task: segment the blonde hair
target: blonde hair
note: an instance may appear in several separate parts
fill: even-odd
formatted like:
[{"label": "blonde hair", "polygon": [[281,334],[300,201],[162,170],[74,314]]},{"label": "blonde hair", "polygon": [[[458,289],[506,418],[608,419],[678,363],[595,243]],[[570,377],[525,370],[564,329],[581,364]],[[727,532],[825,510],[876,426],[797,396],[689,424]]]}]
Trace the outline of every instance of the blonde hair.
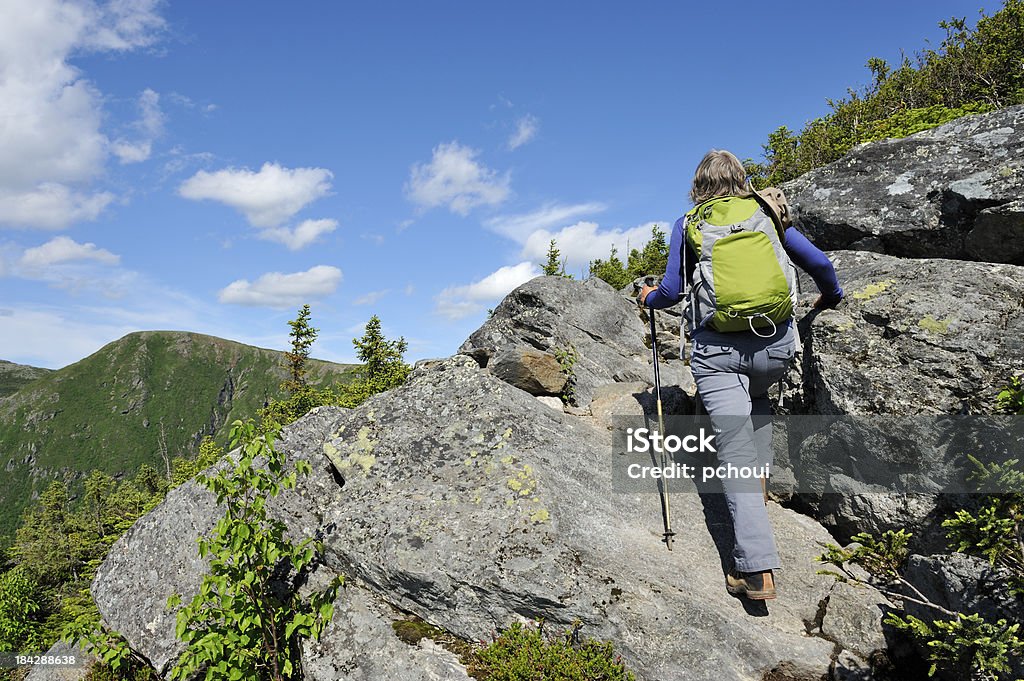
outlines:
[{"label": "blonde hair", "polygon": [[747,180],[747,173],[739,159],[729,151],[712,149],[703,158],[698,165],[694,175],[690,196],[695,206],[717,197],[730,196],[748,197],[753,193]]}]

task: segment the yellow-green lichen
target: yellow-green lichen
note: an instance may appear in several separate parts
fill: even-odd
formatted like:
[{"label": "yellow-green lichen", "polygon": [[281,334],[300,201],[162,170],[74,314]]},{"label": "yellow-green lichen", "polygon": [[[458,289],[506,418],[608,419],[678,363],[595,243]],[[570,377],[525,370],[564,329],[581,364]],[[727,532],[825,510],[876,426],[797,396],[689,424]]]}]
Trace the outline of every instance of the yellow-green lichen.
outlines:
[{"label": "yellow-green lichen", "polygon": [[929,314],[918,322],[918,326],[928,332],[939,334],[944,334],[948,333],[951,320],[947,319],[937,320]]},{"label": "yellow-green lichen", "polygon": [[375,462],[375,457],[371,454],[361,454],[353,451],[344,461],[340,461],[339,470],[344,470],[356,467],[361,468],[364,475],[367,474]]},{"label": "yellow-green lichen", "polygon": [[322,448],[325,454],[339,471],[345,471],[356,468],[361,469],[364,474],[368,474],[376,460],[372,453],[375,443],[369,438],[369,429],[364,426],[358,432],[355,440],[351,445],[353,450],[346,457],[342,458],[341,452],[337,446],[330,442],[325,442]]},{"label": "yellow-green lichen", "polygon": [[325,454],[335,467],[339,467],[340,460],[338,457],[338,449],[331,442],[325,442],[322,447]]},{"label": "yellow-green lichen", "polygon": [[883,292],[896,282],[892,279],[890,279],[871,284],[870,284],[860,291],[854,292],[853,297],[858,300],[868,300]]},{"label": "yellow-green lichen", "polygon": [[541,508],[535,511],[530,515],[530,519],[532,523],[538,524],[546,522],[550,519],[550,515],[547,509]]},{"label": "yellow-green lichen", "polygon": [[375,444],[369,437],[369,429],[367,426],[363,426],[358,430],[354,447],[361,452],[368,453],[373,451]]}]

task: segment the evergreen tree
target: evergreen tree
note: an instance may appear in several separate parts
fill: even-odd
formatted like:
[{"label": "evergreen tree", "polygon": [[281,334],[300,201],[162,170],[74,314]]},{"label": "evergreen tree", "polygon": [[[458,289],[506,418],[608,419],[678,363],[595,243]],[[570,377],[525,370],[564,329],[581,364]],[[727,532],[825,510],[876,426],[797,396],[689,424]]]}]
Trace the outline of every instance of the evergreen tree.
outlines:
[{"label": "evergreen tree", "polygon": [[405,363],[403,358],[408,346],[403,336],[396,340],[389,340],[383,335],[380,318],[375,315],[367,323],[364,334],[361,338],[353,340],[359,360],[364,362],[363,377],[370,394],[387,390],[403,383],[412,369]]},{"label": "evergreen tree", "polygon": [[291,329],[292,348],[290,352],[285,352],[286,366],[289,372],[289,379],[282,385],[282,389],[292,394],[299,392],[307,387],[306,376],[306,362],[309,356],[309,349],[317,337],[318,330],[310,325],[310,308],[307,303],[299,310],[297,318],[288,322]]},{"label": "evergreen tree", "polygon": [[590,276],[599,278],[610,284],[614,288],[619,289],[629,284],[632,280],[624,265],[617,254],[617,250],[613,245],[608,260],[596,259],[591,261],[589,270]]},{"label": "evergreen tree", "polygon": [[549,244],[549,248],[547,254],[547,261],[542,266],[543,274],[549,276],[560,276],[568,278],[572,278],[572,276],[567,274],[565,270],[565,259],[561,259],[561,254],[556,244],[556,240],[552,238]]}]

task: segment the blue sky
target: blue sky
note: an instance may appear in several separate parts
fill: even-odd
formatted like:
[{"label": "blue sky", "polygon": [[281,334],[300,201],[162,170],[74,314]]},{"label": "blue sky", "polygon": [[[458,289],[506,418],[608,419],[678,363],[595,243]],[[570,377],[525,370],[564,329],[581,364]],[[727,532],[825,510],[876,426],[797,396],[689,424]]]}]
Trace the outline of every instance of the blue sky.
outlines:
[{"label": "blue sky", "polygon": [[0,3],[0,359],[53,368],[68,365],[133,330],[166,329],[197,331],[266,347],[287,347],[287,321],[307,302],[321,334],[312,354],[337,361],[355,361],[351,340],[376,313],[388,335],[409,340],[408,360],[451,354],[506,292],[536,274],[550,238],[556,237],[573,273],[585,272],[588,260],[643,243],[654,223],[666,228],[684,211],[691,171],[708,148],[728,148],[742,157],[759,157],[766,135],[781,124],[795,128],[827,111],[826,101],[867,83],[866,59],[877,55],[893,62],[941,39],[940,19],[997,11],[997,2],[928,1],[835,3],[533,2],[159,2],[155,0],[7,0]]}]

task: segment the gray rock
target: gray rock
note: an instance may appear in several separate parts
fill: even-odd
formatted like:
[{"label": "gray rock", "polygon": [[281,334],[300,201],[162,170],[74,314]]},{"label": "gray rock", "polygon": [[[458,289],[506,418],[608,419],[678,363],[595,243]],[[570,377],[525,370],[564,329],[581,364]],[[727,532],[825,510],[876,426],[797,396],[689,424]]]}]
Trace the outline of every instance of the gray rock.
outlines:
[{"label": "gray rock", "polygon": [[[681,326],[682,304],[678,303],[668,308],[659,309],[655,311],[655,326],[660,357],[667,360],[677,360],[681,358]],[[639,277],[631,284],[623,288],[618,292],[633,304],[646,331],[644,343],[650,348],[650,326],[649,309],[635,306],[636,292],[647,277]],[[659,282],[664,273],[660,272],[655,275],[655,280]]]},{"label": "gray rock", "polygon": [[[1011,621],[1024,621],[1024,599],[1012,596],[1007,589],[1007,575],[999,569],[992,566],[984,559],[960,553],[930,555],[912,555],[908,561],[905,578],[929,600],[944,608],[954,611],[979,614],[991,621],[1005,618]],[[923,619],[935,617],[935,611],[920,605],[908,602],[906,606],[907,612]]]},{"label": "gray rock", "polygon": [[[1019,263],[1024,262],[1024,200],[1018,200],[982,210],[975,220],[973,229],[965,236],[965,248],[972,259]],[[1001,257],[992,257],[998,252]]]},{"label": "gray rock", "polygon": [[588,405],[597,386],[610,383],[645,380],[649,373],[648,351],[643,344],[644,330],[632,304],[606,283],[595,278],[581,282],[560,277],[538,277],[513,290],[495,309],[490,317],[460,348],[460,353],[470,355],[485,367],[506,348],[527,345],[546,353],[575,349],[578,359],[573,368],[573,402],[580,406]]},{"label": "gray rock", "polygon": [[[845,540],[856,532],[906,528],[915,533],[916,550],[939,551],[946,545],[938,520],[943,511],[932,494],[894,494],[893,471],[910,462],[923,472],[913,482],[923,492],[965,479],[969,465],[962,453],[982,450],[950,436],[961,421],[950,419],[948,429],[935,419],[941,415],[993,413],[996,393],[1010,375],[1024,367],[1024,267],[945,260],[910,260],[872,253],[847,251],[830,253],[847,296],[838,309],[806,314],[801,321],[803,342],[802,381],[796,402],[804,412],[869,417],[842,425],[821,439],[803,443],[797,473],[799,487],[832,491],[824,496],[802,495],[799,502]],[[858,480],[888,485],[857,485]],[[908,419],[922,414],[931,418]]]},{"label": "gray rock", "polygon": [[1024,268],[1006,265],[938,260],[907,260],[872,253],[840,252],[831,254],[847,299],[837,308],[806,317],[804,322],[805,384],[816,414],[884,414],[898,416],[921,414],[993,413],[997,390],[1013,372],[1024,368]]},{"label": "gray rock", "polygon": [[830,679],[833,681],[872,681],[875,677],[870,663],[859,656],[849,651],[843,651],[837,657],[830,672]]},{"label": "gray rock", "polygon": [[[538,403],[537,399],[501,381],[465,355],[419,366],[405,386],[372,398],[355,410],[321,410],[291,426],[281,444],[290,459],[309,460],[315,472],[273,502],[273,515],[285,519],[293,535],[323,537],[327,553],[310,581],[342,572],[353,586],[339,597],[339,618],[322,641],[305,648],[305,665],[316,678],[462,678],[451,656],[428,645],[409,649],[398,648],[388,628],[396,612],[413,614],[462,638],[478,641],[522,618],[543,619],[554,627],[581,620],[584,635],[612,641],[641,680],[747,680],[777,667],[825,674],[831,665],[835,643],[806,633],[833,581],[818,574],[815,559],[830,536],[813,520],[771,504],[769,510],[786,570],[779,577],[780,599],[756,606],[726,595],[723,575],[731,526],[721,497],[677,490],[672,499],[677,538],[675,552],[665,551],[657,493],[618,494],[611,491],[610,433]],[[105,621],[164,669],[177,649],[172,614],[163,611],[169,593],[194,594],[204,569],[194,552],[196,536],[215,522],[217,510],[203,489],[187,484],[177,489],[118,542],[92,587]]]},{"label": "gray rock", "polygon": [[567,375],[554,355],[550,353],[523,346],[502,347],[488,364],[488,369],[500,379],[533,395],[560,395],[567,384]]},{"label": "gray rock", "polygon": [[564,411],[564,405],[561,398],[549,396],[538,396],[536,399],[541,403],[557,411]]},{"label": "gray rock", "polygon": [[418,646],[407,645],[396,634],[391,624],[402,617],[372,592],[360,586],[348,585],[341,591],[335,605],[335,614],[318,641],[306,641],[303,645],[303,670],[308,681],[381,681],[385,679],[400,679],[404,681],[469,681],[470,677],[456,655],[424,638]]},{"label": "gray rock", "polygon": [[645,412],[644,403],[650,401],[648,394],[649,384],[642,382],[619,383],[600,386],[596,391],[590,406],[591,413],[596,423],[609,429],[615,427],[615,417],[628,416],[641,416],[645,413],[651,413],[650,409]]},{"label": "gray rock", "polygon": [[885,140],[859,146],[841,159],[782,185],[800,220],[800,227],[823,249],[854,249],[882,251],[891,255],[914,258],[934,257],[1024,264],[1024,252],[1020,238],[1022,227],[1020,210],[1006,207],[1024,195],[1024,106],[1016,106],[985,114],[965,117],[906,138]]},{"label": "gray rock", "polygon": [[[729,526],[720,497],[678,493],[672,502],[680,533],[674,553],[660,545],[660,511],[657,494],[610,494],[609,436],[567,415],[543,408],[536,400],[480,371],[469,358],[453,358],[448,364],[417,373],[389,399],[376,398],[338,420],[336,437],[325,443],[339,458],[372,452],[372,466],[347,478],[342,499],[324,510],[324,522],[337,528],[328,538],[327,565],[358,578],[396,605],[466,639],[477,640],[523,616],[559,625],[582,620],[585,635],[612,640],[642,679],[746,679],[787,661],[825,673],[831,662],[832,642],[806,635],[806,626],[831,587],[831,579],[816,574],[815,558],[828,537],[816,522],[773,505],[770,510],[785,564],[780,598],[763,612],[769,617],[751,618],[723,589],[722,557],[716,547]],[[726,650],[719,643],[724,637],[739,644]]]},{"label": "gray rock", "polygon": [[874,652],[886,649],[886,642],[882,629],[882,619],[884,614],[891,609],[891,605],[874,590],[868,587],[854,585],[850,583],[837,582],[827,597],[827,601],[820,628],[822,635],[835,642],[845,650],[851,651],[866,659]]}]

